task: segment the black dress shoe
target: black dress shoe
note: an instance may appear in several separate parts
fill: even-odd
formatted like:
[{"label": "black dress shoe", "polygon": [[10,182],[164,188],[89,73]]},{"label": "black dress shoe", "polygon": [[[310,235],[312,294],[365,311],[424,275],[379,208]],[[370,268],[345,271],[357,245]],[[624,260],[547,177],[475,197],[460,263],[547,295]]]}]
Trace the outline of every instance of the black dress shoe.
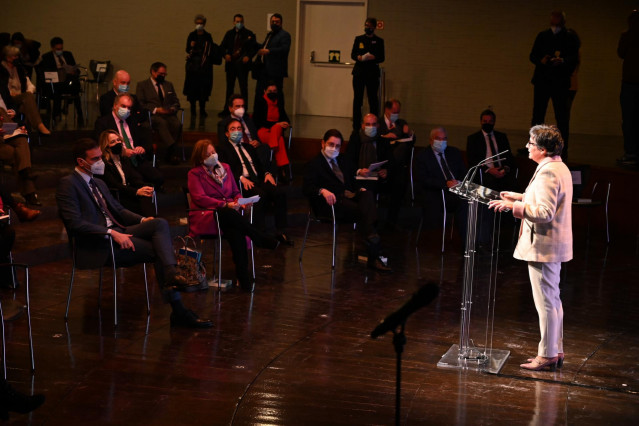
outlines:
[{"label": "black dress shoe", "polygon": [[378,258],[371,261],[371,260],[368,261],[367,266],[370,269],[377,270],[375,271],[387,273],[392,273],[393,271],[390,267],[385,264]]},{"label": "black dress shoe", "polygon": [[293,246],[294,244],[294,242],[284,233],[280,233],[275,235],[276,240],[285,245],[289,246]]},{"label": "black dress shoe", "polygon": [[180,313],[172,312],[170,318],[170,322],[171,326],[175,326],[188,328],[199,329],[209,328],[213,327],[213,322],[208,319],[200,319],[192,310],[188,309]]},{"label": "black dress shoe", "polygon": [[38,195],[34,192],[27,194],[24,196],[27,203],[27,204],[35,206],[42,206],[42,204],[38,199]]},{"label": "black dress shoe", "polygon": [[45,396],[40,394],[29,396],[21,393],[13,389],[6,381],[2,380],[2,384],[0,384],[0,418],[7,421],[9,418],[8,412],[17,412],[23,414],[31,412],[43,404],[45,400]]}]

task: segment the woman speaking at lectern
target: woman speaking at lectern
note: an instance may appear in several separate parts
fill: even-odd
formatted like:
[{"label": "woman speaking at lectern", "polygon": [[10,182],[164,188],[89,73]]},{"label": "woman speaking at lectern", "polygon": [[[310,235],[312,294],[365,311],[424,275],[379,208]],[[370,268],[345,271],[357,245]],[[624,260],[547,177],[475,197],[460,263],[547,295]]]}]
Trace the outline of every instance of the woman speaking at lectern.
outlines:
[{"label": "woman speaking at lectern", "polygon": [[541,339],[536,357],[521,365],[523,369],[534,370],[554,369],[562,366],[564,358],[563,341],[563,312],[559,288],[561,263],[571,260],[573,255],[572,243],[571,207],[573,186],[570,171],[562,161],[560,155],[563,148],[563,140],[559,131],[555,126],[537,125],[530,129],[530,140],[526,145],[531,159],[538,164],[533,176],[524,193],[501,192],[501,200],[490,201],[489,206],[497,211],[512,210],[514,217],[522,219],[518,242],[514,252],[514,257],[528,262],[528,266],[534,302],[539,316]]}]

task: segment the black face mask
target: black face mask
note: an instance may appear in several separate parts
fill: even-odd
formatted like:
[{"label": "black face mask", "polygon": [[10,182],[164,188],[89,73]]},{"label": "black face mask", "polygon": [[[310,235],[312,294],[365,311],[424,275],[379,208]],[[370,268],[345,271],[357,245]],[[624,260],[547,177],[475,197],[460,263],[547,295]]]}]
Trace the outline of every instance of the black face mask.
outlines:
[{"label": "black face mask", "polygon": [[482,130],[486,133],[489,134],[493,131],[494,127],[494,124],[487,123],[483,123],[481,126]]},{"label": "black face mask", "polygon": [[163,75],[157,75],[156,79],[155,77],[156,82],[162,84],[165,80],[165,76]]},{"label": "black face mask", "polygon": [[365,28],[365,34],[370,35],[372,35],[374,32],[374,28]]},{"label": "black face mask", "polygon": [[277,93],[269,92],[271,93],[267,93],[267,98],[273,101],[277,100],[278,95]]},{"label": "black face mask", "polygon": [[271,24],[271,32],[272,30],[275,34],[276,33],[281,30],[281,26],[276,24]]},{"label": "black face mask", "polygon": [[121,155],[122,151],[123,148],[122,143],[117,143],[117,144],[111,147],[110,148],[111,152],[116,155]]}]

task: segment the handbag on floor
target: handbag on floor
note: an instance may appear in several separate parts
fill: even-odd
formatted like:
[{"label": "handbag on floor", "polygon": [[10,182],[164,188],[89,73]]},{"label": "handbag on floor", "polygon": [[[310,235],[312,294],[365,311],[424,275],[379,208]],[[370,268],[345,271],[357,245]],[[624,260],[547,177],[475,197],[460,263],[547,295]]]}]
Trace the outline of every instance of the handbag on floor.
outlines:
[{"label": "handbag on floor", "polygon": [[206,276],[206,270],[202,258],[202,251],[198,249],[195,240],[189,236],[183,237],[178,236],[174,239],[179,242],[180,246],[175,251],[177,263],[176,269],[178,274],[182,275],[187,281],[187,286],[177,290],[188,292],[203,290],[207,290],[209,286]]}]

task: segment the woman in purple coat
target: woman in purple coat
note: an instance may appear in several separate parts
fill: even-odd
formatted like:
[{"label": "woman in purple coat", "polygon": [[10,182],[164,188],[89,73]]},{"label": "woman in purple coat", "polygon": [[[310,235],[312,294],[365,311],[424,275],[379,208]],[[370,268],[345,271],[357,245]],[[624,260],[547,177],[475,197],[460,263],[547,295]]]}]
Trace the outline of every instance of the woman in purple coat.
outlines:
[{"label": "woman in purple coat", "polygon": [[228,164],[219,162],[213,143],[209,140],[200,140],[195,145],[191,159],[194,166],[188,173],[188,186],[191,197],[191,212],[189,212],[190,236],[218,234],[213,211],[204,209],[214,209],[218,215],[223,236],[229,241],[236,269],[237,280],[241,288],[249,291],[253,288],[248,268],[248,257],[246,241],[247,236],[259,247],[275,249],[279,243],[276,239],[263,233],[249,223],[245,216],[240,215],[239,210],[248,206],[240,206],[238,202],[240,194],[230,168]]}]

